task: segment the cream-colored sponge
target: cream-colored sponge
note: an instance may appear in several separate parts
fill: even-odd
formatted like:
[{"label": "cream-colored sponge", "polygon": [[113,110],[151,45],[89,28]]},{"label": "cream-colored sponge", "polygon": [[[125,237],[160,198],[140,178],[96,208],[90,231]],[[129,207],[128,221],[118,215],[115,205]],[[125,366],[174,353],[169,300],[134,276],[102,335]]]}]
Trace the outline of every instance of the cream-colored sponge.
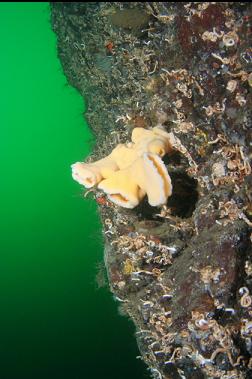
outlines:
[{"label": "cream-colored sponge", "polygon": [[132,143],[117,145],[110,155],[102,159],[92,163],[88,163],[78,162],[72,165],[72,175],[74,179],[87,188],[90,188],[96,185],[107,194],[108,198],[117,205],[128,208],[133,208],[138,205],[145,195],[147,194],[149,204],[153,206],[157,206],[165,204],[172,191],[172,187],[171,180],[165,165],[161,158],[167,153],[171,151],[170,134],[166,132],[160,127],[156,127],[151,130],[147,130],[142,128],[135,128],[132,133]]}]

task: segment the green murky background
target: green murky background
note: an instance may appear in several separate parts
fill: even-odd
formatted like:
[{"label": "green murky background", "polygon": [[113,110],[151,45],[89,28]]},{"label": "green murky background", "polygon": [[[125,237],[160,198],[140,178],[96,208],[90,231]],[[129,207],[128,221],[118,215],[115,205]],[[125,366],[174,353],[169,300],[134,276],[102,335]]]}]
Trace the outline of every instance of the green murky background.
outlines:
[{"label": "green murky background", "polygon": [[56,51],[56,38],[50,26],[50,8],[48,3],[0,3],[0,24],[1,54],[0,67],[1,99],[0,153],[1,171],[0,197],[1,201],[0,238],[0,379],[42,379],[123,378],[134,378],[148,377],[141,362],[135,358],[138,352],[133,335],[133,325],[126,319],[119,316],[116,304],[107,289],[97,290],[95,281],[96,265],[103,258],[101,228],[95,202],[91,200],[82,200],[80,186],[71,179],[70,164],[83,158],[91,148],[92,135],[83,121],[82,115],[84,107],[82,99],[76,91],[67,85]]}]

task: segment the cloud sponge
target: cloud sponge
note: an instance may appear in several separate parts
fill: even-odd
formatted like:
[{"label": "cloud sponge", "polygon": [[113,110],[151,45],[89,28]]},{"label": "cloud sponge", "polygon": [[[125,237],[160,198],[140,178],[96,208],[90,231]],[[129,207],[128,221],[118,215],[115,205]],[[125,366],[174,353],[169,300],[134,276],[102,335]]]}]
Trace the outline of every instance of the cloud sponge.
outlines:
[{"label": "cloud sponge", "polygon": [[172,187],[171,180],[166,167],[161,158],[167,153],[172,150],[170,134],[166,132],[160,127],[155,127],[151,130],[147,130],[142,128],[134,128],[132,134],[132,142],[127,144],[119,144],[107,157],[92,163],[78,162],[72,165],[72,175],[74,179],[87,188],[90,188],[96,185],[107,194],[108,198],[117,205],[127,208],[133,208],[138,205],[145,195],[147,195],[150,206],[157,206],[165,204],[172,191]]}]

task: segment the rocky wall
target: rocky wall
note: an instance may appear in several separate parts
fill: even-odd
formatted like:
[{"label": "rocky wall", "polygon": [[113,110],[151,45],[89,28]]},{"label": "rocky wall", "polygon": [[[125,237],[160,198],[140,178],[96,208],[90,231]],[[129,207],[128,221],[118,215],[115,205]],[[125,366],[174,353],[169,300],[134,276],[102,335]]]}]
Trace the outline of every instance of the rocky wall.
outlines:
[{"label": "rocky wall", "polygon": [[101,191],[93,188],[91,192],[99,207],[103,226],[105,250],[104,257],[111,290],[119,300],[121,310],[134,321],[139,349],[154,378],[191,379],[211,378],[248,379],[252,377],[252,260],[251,251],[252,203],[251,169],[252,149],[251,109],[252,101],[252,15],[250,3],[216,2],[179,3],[159,2],[104,2],[78,3],[52,3],[52,26],[58,37],[58,52],[69,83],[80,91],[87,104],[86,118],[96,138],[96,146],[87,161],[91,162],[108,155],[117,144],[130,141],[131,132],[136,127],[149,129],[161,124],[167,132],[174,134],[179,142],[163,159],[172,179],[173,192],[166,205],[152,208],[146,199],[134,209],[121,208],[110,202]]}]

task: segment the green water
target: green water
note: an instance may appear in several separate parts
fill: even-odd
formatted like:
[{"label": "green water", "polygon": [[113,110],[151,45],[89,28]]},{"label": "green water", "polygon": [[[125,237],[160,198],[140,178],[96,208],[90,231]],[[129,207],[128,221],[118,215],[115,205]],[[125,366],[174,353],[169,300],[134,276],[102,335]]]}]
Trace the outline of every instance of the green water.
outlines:
[{"label": "green water", "polygon": [[56,52],[56,38],[50,27],[50,11],[48,3],[0,3],[0,28],[1,50],[0,69],[1,97],[0,156],[1,174],[0,197],[1,201],[0,234],[0,379],[60,379],[105,378],[114,379],[147,377],[142,363],[135,358],[138,352],[133,335],[132,323],[118,315],[116,304],[107,290],[96,290],[95,278],[96,264],[103,259],[101,229],[95,203],[91,200],[83,200],[79,185],[71,179],[70,164],[85,157],[90,150],[92,137],[82,118],[84,106],[82,99],[75,90],[67,85]]}]

